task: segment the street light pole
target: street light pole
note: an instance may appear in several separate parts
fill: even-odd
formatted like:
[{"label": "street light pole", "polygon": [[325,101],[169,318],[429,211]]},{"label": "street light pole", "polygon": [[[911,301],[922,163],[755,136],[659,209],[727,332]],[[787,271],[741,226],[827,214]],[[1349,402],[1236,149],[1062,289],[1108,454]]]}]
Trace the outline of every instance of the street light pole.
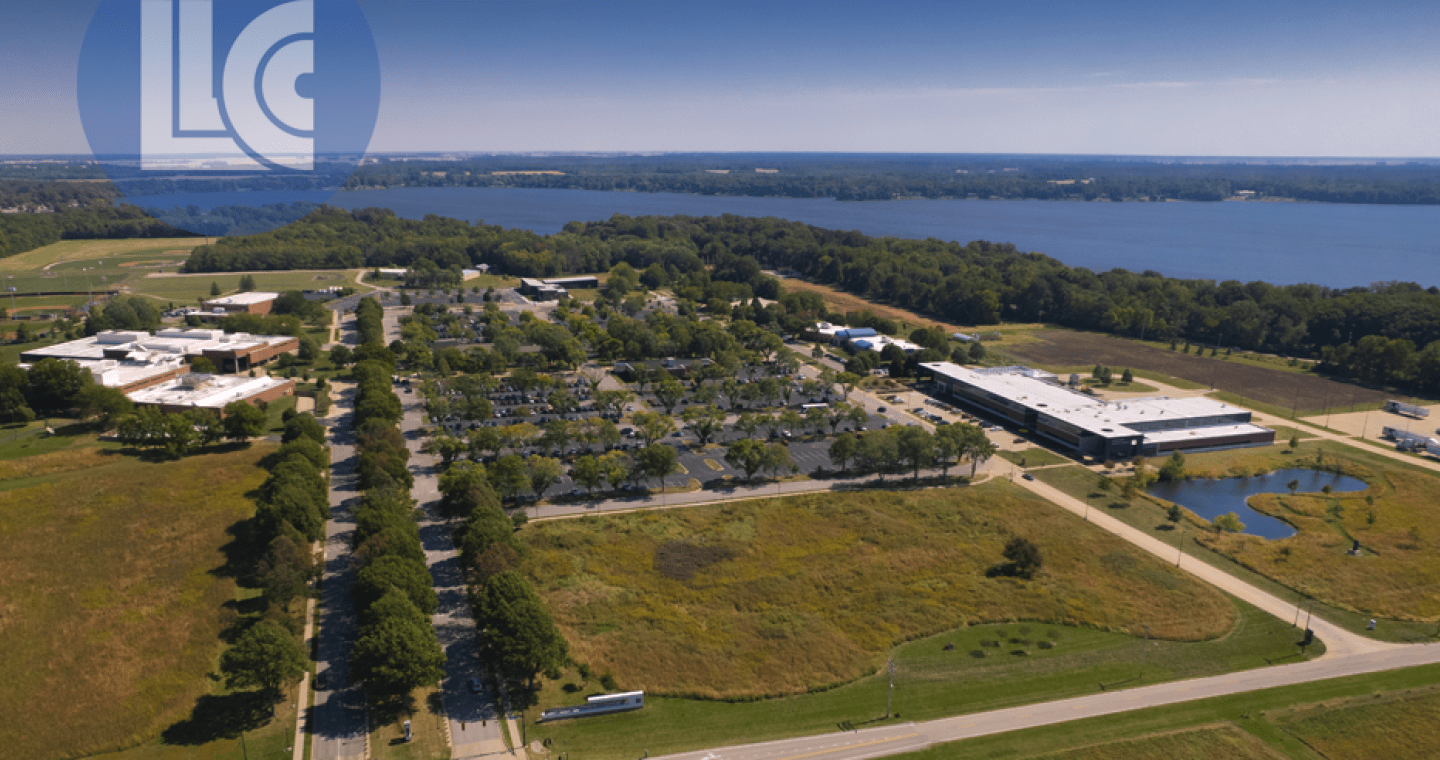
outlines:
[{"label": "street light pole", "polygon": [[1176,567],[1179,568],[1181,564],[1181,560],[1183,556],[1183,539],[1185,530],[1182,526],[1177,543],[1177,560]]},{"label": "street light pole", "polygon": [[1142,664],[1139,676],[1139,680],[1143,680],[1143,674],[1145,666],[1148,662],[1148,653],[1150,646],[1150,627],[1145,624],[1141,624],[1145,631],[1146,637],[1144,648],[1142,651]]},{"label": "street light pole", "polygon": [[1292,623],[1292,627],[1298,627],[1298,618],[1303,601],[1304,595],[1304,590],[1309,586],[1305,584],[1302,584],[1302,588],[1297,595],[1296,612],[1294,620]]}]

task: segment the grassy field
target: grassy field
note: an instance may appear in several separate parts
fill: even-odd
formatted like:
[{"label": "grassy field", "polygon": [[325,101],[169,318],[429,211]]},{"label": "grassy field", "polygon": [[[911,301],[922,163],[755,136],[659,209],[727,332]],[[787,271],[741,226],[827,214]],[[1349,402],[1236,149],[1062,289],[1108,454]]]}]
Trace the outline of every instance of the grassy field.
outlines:
[{"label": "grassy field", "polygon": [[1134,381],[1127,383],[1116,379],[1110,383],[1106,384],[1092,378],[1083,378],[1081,384],[1094,388],[1117,393],[1156,393],[1159,388]]},{"label": "grassy field", "polygon": [[[874,669],[893,644],[967,624],[1024,619],[1139,633],[1147,623],[1157,637],[1197,641],[1229,631],[1235,612],[1219,593],[1076,518],[1062,516],[1022,489],[998,482],[973,488],[817,495],[616,517],[542,522],[521,533],[529,549],[526,567],[571,642],[574,659],[652,693],[713,698],[797,694],[821,685],[847,682]],[[1033,581],[987,576],[987,570],[1003,564],[1002,546],[1017,534],[1038,544],[1045,568]]]},{"label": "grassy field", "polygon": [[[897,667],[891,722],[926,720],[1099,692],[1100,687],[1121,688],[1263,666],[1278,658],[1295,659],[1295,634],[1291,626],[1242,603],[1234,602],[1239,616],[1231,633],[1219,640],[1200,642],[1148,642],[1144,638],[1078,627],[1019,623],[982,625],[950,631],[899,646],[893,652]],[[889,677],[880,672],[840,687],[792,697],[754,701],[726,702],[647,696],[645,709],[635,713],[530,726],[530,738],[551,739],[552,751],[567,749],[588,758],[621,760],[635,757],[642,749],[653,754],[833,731],[839,726],[865,727],[883,724]],[[541,704],[576,704],[600,687],[568,670],[560,681],[547,683]],[[976,657],[972,650],[986,651],[987,657]],[[1054,643],[1051,649],[1042,648],[1041,641]],[[1030,655],[1012,654],[1026,648]]]},{"label": "grassy field", "polygon": [[[1321,710],[1366,701],[1384,701],[1408,693],[1429,691],[1440,677],[1440,667],[1432,665],[1328,680],[1164,706],[937,745],[923,751],[894,756],[906,760],[1018,760],[1051,756],[1055,753],[1106,747],[1127,747],[1131,740],[1220,725],[1234,726],[1265,742],[1281,756],[1303,760],[1319,760],[1320,756],[1287,729],[1291,709],[1300,704]],[[1435,756],[1423,748],[1434,745],[1434,720],[1406,723],[1407,732],[1417,735],[1417,752],[1372,752],[1356,755],[1325,755],[1336,758],[1418,758]],[[1358,735],[1385,729],[1385,725],[1355,726]],[[1132,757],[1121,750],[1095,757]],[[1205,758],[1228,758],[1232,756],[1221,752]],[[1185,744],[1175,749],[1183,753]]]},{"label": "grassy field", "polygon": [[[1440,556],[1428,548],[1438,539],[1432,521],[1427,521],[1437,483],[1434,473],[1355,448],[1311,439],[1291,453],[1288,444],[1188,455],[1186,471],[1196,476],[1259,474],[1283,467],[1313,466],[1318,453],[1328,465],[1339,465],[1345,473],[1368,481],[1369,490],[1342,494],[1259,495],[1250,499],[1251,506],[1295,524],[1299,532],[1291,538],[1271,541],[1238,534],[1214,535],[1205,521],[1186,523],[1184,550],[1282,598],[1296,598],[1301,587],[1318,601],[1316,613],[1353,631],[1394,641],[1431,640],[1440,633],[1440,595],[1435,594],[1440,578]],[[1165,519],[1166,504],[1143,494],[1127,502],[1117,492],[1099,493],[1095,473],[1078,466],[1038,470],[1036,477],[1131,525],[1175,545],[1180,537]],[[1370,617],[1392,618],[1375,633],[1363,630]],[[1353,535],[1366,549],[1364,557],[1346,556]]]},{"label": "grassy field", "polygon": [[[197,298],[209,298],[211,284],[216,282],[223,294],[238,291],[241,275],[233,273],[204,273],[204,274],[145,277],[136,278],[127,282],[134,292],[179,305],[196,303]],[[277,292],[354,285],[351,273],[344,270],[298,270],[279,272],[261,272],[250,275],[255,280],[256,290]]]},{"label": "grassy field", "polygon": [[1435,728],[1440,722],[1440,695],[1434,685],[1423,689],[1365,695],[1296,708],[1272,717],[1271,721],[1325,757],[1334,760],[1363,760],[1380,757],[1397,758],[1440,758],[1440,731]]},{"label": "grassy field", "polygon": [[1109,743],[1037,756],[1037,760],[1106,760],[1120,756],[1129,760],[1211,760],[1215,758],[1230,760],[1279,760],[1283,757],[1258,738],[1231,724],[1221,724]]},{"label": "grassy field", "polygon": [[997,451],[996,455],[1018,465],[1023,459],[1026,467],[1066,464],[1073,464],[1073,460],[1046,449],[1035,447],[1032,447],[1015,452],[1009,451]]},{"label": "grassy field", "polygon": [[[378,759],[421,760],[442,760],[449,757],[441,691],[435,686],[416,688],[403,703],[372,711],[372,727],[370,733],[370,757]],[[404,720],[410,720],[413,740],[408,743],[404,741]]]},{"label": "grassy field", "polygon": [[6,548],[0,559],[0,645],[7,655],[0,664],[0,744],[11,757],[65,757],[114,749],[154,739],[167,726],[179,731],[169,743],[186,743],[211,729],[198,725],[187,731],[185,718],[196,705],[233,705],[208,678],[221,647],[222,609],[234,603],[238,589],[227,571],[227,530],[253,513],[254,503],[244,495],[262,482],[265,473],[255,464],[274,446],[230,447],[165,463],[147,462],[85,436],[40,438],[25,429],[8,428],[0,438],[0,534]]},{"label": "grassy field", "polygon": [[121,256],[126,260],[140,261],[147,259],[182,262],[195,247],[204,243],[205,238],[147,238],[141,239],[106,240],[71,240],[59,242],[0,260],[0,272],[17,272],[37,269],[56,262],[71,262],[91,260],[100,260]]},{"label": "grassy field", "polygon": [[292,760],[297,714],[294,701],[298,698],[298,684],[285,699],[275,704],[273,717],[269,705],[260,703],[249,693],[228,693],[217,687],[217,693],[201,697],[190,717],[166,729],[160,738],[121,751],[91,756],[91,760]]}]

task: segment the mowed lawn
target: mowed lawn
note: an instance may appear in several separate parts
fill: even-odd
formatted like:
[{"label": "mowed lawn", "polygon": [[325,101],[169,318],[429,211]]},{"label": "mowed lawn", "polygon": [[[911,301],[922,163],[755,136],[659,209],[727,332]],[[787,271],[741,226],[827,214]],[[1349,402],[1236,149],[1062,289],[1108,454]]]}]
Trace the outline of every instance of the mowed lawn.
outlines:
[{"label": "mowed lawn", "polygon": [[1151,736],[1036,756],[1034,760],[1110,760],[1114,758],[1125,758],[1129,760],[1272,760],[1281,760],[1286,756],[1277,752],[1261,740],[1231,723]]},{"label": "mowed lawn", "polygon": [[0,272],[15,272],[41,268],[57,262],[86,261],[93,265],[97,261],[119,256],[134,260],[147,257],[166,260],[187,258],[192,250],[205,242],[204,238],[191,237],[187,238],[150,238],[107,240],[71,240],[61,241],[13,256],[0,259]]},{"label": "mowed lawn", "polygon": [[[212,690],[207,674],[216,670],[224,605],[236,599],[236,583],[225,575],[227,530],[253,513],[254,503],[244,495],[260,485],[265,475],[256,462],[274,448],[268,444],[194,455],[175,462],[146,462],[82,436],[67,447],[41,445],[41,439],[26,436],[3,445],[0,456],[0,560],[0,714],[0,746],[8,757],[45,758],[90,754],[141,742],[189,715],[196,699]],[[19,446],[34,446],[35,456],[7,459],[27,454]]]},{"label": "mowed lawn", "polygon": [[[911,492],[836,493],[610,517],[540,522],[521,532],[528,549],[525,566],[571,644],[572,658],[599,673],[612,672],[622,686],[662,695],[725,698],[801,694],[813,688],[847,682],[874,671],[894,644],[968,625],[1020,620],[1076,625],[1143,636],[1143,624],[1159,639],[1198,640],[1225,635],[1236,619],[1235,607],[1219,592],[1007,483],[997,482],[975,487]],[[1017,535],[1037,543],[1045,566],[1033,580],[987,576],[987,569],[1003,564],[1003,545]]]},{"label": "mowed lawn", "polygon": [[1368,760],[1372,758],[1440,758],[1440,695],[1432,685],[1430,689],[1369,695],[1300,708],[1271,720],[1288,733],[1299,738],[1324,757],[1333,760]]},{"label": "mowed lawn", "polygon": [[[135,293],[150,296],[160,300],[172,301],[179,305],[193,305],[198,298],[210,298],[211,284],[216,284],[222,293],[229,294],[238,291],[241,273],[215,273],[172,275],[168,274],[130,279],[127,284]],[[250,275],[255,281],[256,290],[278,292],[335,287],[355,286],[353,270],[302,270],[301,271],[261,272]]]}]

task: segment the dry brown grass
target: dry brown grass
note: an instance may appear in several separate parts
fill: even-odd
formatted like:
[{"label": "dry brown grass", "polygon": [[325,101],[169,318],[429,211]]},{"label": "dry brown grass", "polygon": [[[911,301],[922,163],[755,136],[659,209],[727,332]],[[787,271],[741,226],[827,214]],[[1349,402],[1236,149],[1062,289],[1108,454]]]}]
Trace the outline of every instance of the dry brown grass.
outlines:
[{"label": "dry brown grass", "polygon": [[0,492],[0,648],[6,655],[0,663],[0,742],[6,756],[32,758],[67,757],[126,746],[154,736],[162,727],[187,716],[196,698],[210,690],[204,675],[212,671],[220,648],[221,606],[235,598],[235,583],[218,572],[225,564],[226,530],[253,512],[253,503],[243,495],[258,486],[265,474],[255,463],[274,446],[258,445],[247,449],[196,455],[176,462],[150,463],[89,447],[39,456],[33,467],[22,460],[4,463],[10,472],[47,475],[36,485]]},{"label": "dry brown grass", "polygon": [[[964,489],[807,495],[775,500],[534,524],[522,534],[529,549],[524,569],[535,581],[571,645],[573,657],[600,672],[613,672],[626,686],[662,694],[726,698],[800,693],[821,685],[850,681],[874,669],[893,644],[969,624],[1024,619],[1139,633],[1142,619],[1158,637],[1194,641],[1223,635],[1235,621],[1235,609],[1221,594],[1076,518],[1061,514],[1006,482]],[[987,568],[1003,563],[1002,546],[1017,534],[1037,542],[1045,559],[1044,570],[1032,581],[986,576]],[[714,548],[684,581],[668,571],[675,542]]]},{"label": "dry brown grass", "polygon": [[792,278],[781,281],[785,290],[819,293],[829,311],[843,313],[856,312],[868,310],[880,317],[906,322],[913,329],[919,327],[937,327],[948,334],[963,329],[956,325],[932,319],[903,308],[872,302],[855,295],[826,286]]}]

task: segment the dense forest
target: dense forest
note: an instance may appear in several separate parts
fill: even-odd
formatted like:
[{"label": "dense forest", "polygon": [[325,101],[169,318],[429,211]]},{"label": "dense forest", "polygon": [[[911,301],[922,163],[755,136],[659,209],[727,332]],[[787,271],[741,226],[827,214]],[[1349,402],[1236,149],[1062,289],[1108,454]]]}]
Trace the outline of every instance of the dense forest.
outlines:
[{"label": "dense forest", "polygon": [[[1399,383],[1440,392],[1440,288],[1425,289],[1413,283],[1379,283],[1363,288],[1337,289],[1308,284],[1280,286],[1259,282],[1184,280],[1118,269],[1100,273],[1064,264],[1043,254],[1018,252],[1013,245],[977,241],[967,244],[871,237],[772,218],[716,217],[612,217],[609,221],[568,224],[562,232],[548,236],[432,216],[422,220],[403,220],[384,208],[346,211],[325,207],[295,225],[258,236],[223,239],[197,249],[186,266],[189,271],[390,266],[418,269],[458,269],[482,262],[510,275],[546,277],[568,272],[603,272],[622,262],[636,269],[647,287],[670,287],[678,296],[705,306],[720,293],[727,298],[778,297],[782,283],[761,270],[782,270],[877,301],[895,303],[957,324],[980,325],[1009,321],[1044,321],[1131,337],[1183,341],[1323,359],[1328,370],[1379,383]],[[813,308],[796,318],[845,320]]]},{"label": "dense forest", "polygon": [[173,237],[189,237],[192,233],[175,228],[156,219],[134,206],[105,206],[70,208],[54,213],[26,213],[0,214],[0,257],[11,256],[62,240],[75,239],[107,239]]},{"label": "dense forest", "polygon": [[1322,202],[1381,204],[1440,204],[1440,166],[1428,163],[1315,165],[1288,163],[1234,163],[988,155],[844,156],[785,154],[669,154],[651,157],[548,157],[495,156],[448,160],[386,160],[360,167],[345,185],[350,189],[385,187],[517,187],[837,199],[863,201],[902,198],[972,198],[1135,201],[1219,201],[1235,197],[1291,199]]}]

